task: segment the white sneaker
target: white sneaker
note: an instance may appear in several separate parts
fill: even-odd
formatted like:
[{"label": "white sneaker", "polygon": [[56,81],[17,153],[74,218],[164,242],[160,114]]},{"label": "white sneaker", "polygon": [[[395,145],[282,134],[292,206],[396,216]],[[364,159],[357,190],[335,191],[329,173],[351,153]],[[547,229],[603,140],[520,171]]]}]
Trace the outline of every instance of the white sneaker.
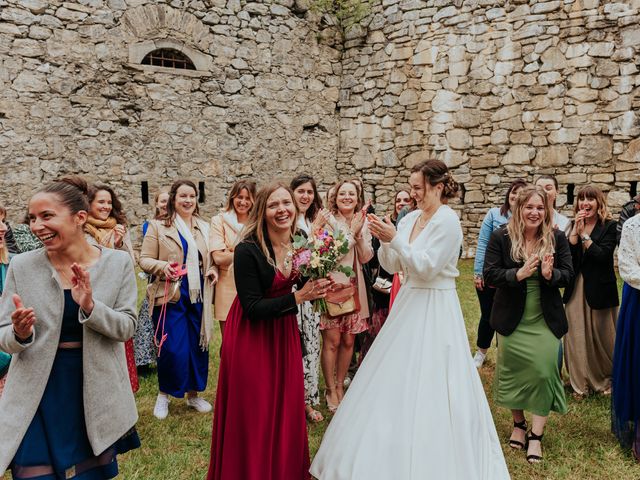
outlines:
[{"label": "white sneaker", "polygon": [[195,396],[197,397],[193,397],[187,398],[186,402],[189,407],[193,408],[197,411],[201,413],[206,413],[212,411],[212,405],[201,397]]},{"label": "white sneaker", "polygon": [[473,361],[477,369],[481,368],[485,360],[486,356],[487,355],[478,350],[473,358]]},{"label": "white sneaker", "polygon": [[163,394],[158,394],[153,414],[157,419],[161,420],[165,419],[168,415],[169,411],[169,406],[170,400],[168,396]]}]

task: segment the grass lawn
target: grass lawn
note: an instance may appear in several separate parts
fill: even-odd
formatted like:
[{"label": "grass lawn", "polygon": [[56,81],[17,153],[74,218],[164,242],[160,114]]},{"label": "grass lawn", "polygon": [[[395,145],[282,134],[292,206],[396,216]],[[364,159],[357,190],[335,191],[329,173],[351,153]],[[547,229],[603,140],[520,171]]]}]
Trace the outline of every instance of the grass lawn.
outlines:
[{"label": "grass lawn", "polygon": [[[523,453],[512,451],[505,442],[511,431],[511,419],[509,411],[495,406],[492,401],[491,387],[495,362],[495,349],[491,349],[487,365],[481,373],[512,478],[517,479],[609,479],[624,480],[640,479],[640,468],[629,453],[621,450],[610,432],[610,401],[609,397],[595,396],[579,402],[569,396],[569,412],[563,416],[551,413],[544,441],[544,463],[535,467],[526,463]],[[157,421],[152,414],[157,388],[155,375],[141,379],[141,388],[137,396],[140,417],[138,428],[142,441],[142,448],[121,457],[122,478],[129,480],[137,479],[152,480],[203,479],[208,468],[212,416],[197,413],[185,407],[184,400],[173,399],[170,408],[170,415],[165,421]],[[458,284],[458,292],[464,314],[471,346],[475,345],[476,329],[479,316],[479,308],[472,281],[472,261],[464,260],[460,262],[461,274]],[[213,403],[217,376],[219,335],[211,350],[211,363],[209,386],[204,396]],[[317,450],[327,425],[326,421],[309,427],[309,439],[312,456]],[[329,418],[326,408],[322,405],[322,413]],[[424,411],[429,413],[429,406],[425,405]]]}]

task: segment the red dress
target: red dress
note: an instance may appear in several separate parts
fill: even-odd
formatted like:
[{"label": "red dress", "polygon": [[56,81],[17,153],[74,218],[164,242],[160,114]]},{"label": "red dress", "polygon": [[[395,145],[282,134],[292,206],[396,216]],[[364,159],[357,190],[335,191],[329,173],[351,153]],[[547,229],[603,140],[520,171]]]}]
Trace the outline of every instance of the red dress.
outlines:
[{"label": "red dress", "polygon": [[[301,344],[295,312],[279,317],[252,321],[244,314],[240,301],[236,296],[227,318],[222,348],[214,416],[210,464],[207,480],[308,480],[310,464],[306,426]],[[265,297],[274,298],[291,292],[294,280],[285,278],[278,270],[271,287]]]}]

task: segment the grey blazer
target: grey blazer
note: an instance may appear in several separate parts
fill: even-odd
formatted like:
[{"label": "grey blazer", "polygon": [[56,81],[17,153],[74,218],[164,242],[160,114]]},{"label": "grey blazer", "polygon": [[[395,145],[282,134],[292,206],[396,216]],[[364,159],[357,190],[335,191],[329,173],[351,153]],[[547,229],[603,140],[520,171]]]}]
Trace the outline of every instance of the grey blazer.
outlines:
[{"label": "grey blazer", "polygon": [[[13,355],[3,395],[0,399],[0,478],[4,473],[13,458],[40,403],[57,351],[61,330],[64,296],[57,273],[50,263],[44,248],[18,255],[13,258],[7,273],[5,290],[0,300],[0,349]],[[133,265],[128,253],[101,247],[101,258],[89,269],[95,306],[92,314],[86,318],[80,310],[79,321],[83,326],[84,410],[88,437],[95,455],[101,454],[134,426],[138,418],[134,397],[130,385],[125,355],[124,342],[133,336],[137,321],[136,305],[137,291]],[[20,295],[25,306],[34,308],[36,316],[33,339],[27,344],[20,344],[14,336],[11,315],[15,308],[12,299],[14,293]]]}]

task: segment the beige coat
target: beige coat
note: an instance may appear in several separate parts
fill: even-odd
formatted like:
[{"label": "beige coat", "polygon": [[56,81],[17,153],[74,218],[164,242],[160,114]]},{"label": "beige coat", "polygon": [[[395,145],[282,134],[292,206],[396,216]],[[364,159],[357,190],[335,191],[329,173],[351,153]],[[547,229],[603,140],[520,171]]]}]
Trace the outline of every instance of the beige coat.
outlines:
[{"label": "beige coat", "polygon": [[[233,262],[229,266],[223,266],[219,265],[219,279],[215,291],[214,309],[216,321],[225,321],[231,306],[237,294],[235,284]],[[240,225],[233,225],[231,221],[226,217],[225,213],[221,213],[212,218],[209,241],[209,246],[210,252],[222,251],[226,250],[232,252],[236,243]]]},{"label": "beige coat", "polygon": [[[40,249],[18,255],[12,259],[7,275],[6,289],[0,300],[0,349],[13,355],[3,395],[0,399],[0,477],[5,472],[13,458],[40,403],[58,349],[64,306],[64,294],[57,273],[50,263],[44,249]],[[101,454],[135,425],[138,416],[126,365],[124,342],[133,336],[137,321],[136,307],[137,291],[133,266],[129,256],[124,252],[104,248],[98,262],[89,268],[95,306],[89,318],[79,312],[79,320],[83,327],[83,401],[88,439],[95,455]],[[19,294],[25,306],[34,308],[36,316],[33,339],[27,344],[20,344],[14,336],[11,318],[14,307],[11,296],[15,293]]]},{"label": "beige coat", "polygon": [[[143,240],[142,247],[139,259],[139,264],[143,271],[154,276],[154,281],[148,286],[147,291],[150,305],[162,305],[163,301],[165,284],[164,269],[170,257],[177,259],[182,262],[184,254],[177,228],[173,225],[166,227],[163,220],[149,220],[147,232]],[[211,308],[213,297],[213,286],[210,281],[205,279],[202,295],[203,301],[203,325],[206,330],[207,339],[210,339],[212,322],[211,315]],[[203,267],[200,273],[203,277],[211,269],[218,270],[212,263],[204,233],[196,226],[194,230],[194,236],[199,252],[203,259]],[[179,282],[170,282],[168,302],[175,303],[180,299],[180,287]]]}]

